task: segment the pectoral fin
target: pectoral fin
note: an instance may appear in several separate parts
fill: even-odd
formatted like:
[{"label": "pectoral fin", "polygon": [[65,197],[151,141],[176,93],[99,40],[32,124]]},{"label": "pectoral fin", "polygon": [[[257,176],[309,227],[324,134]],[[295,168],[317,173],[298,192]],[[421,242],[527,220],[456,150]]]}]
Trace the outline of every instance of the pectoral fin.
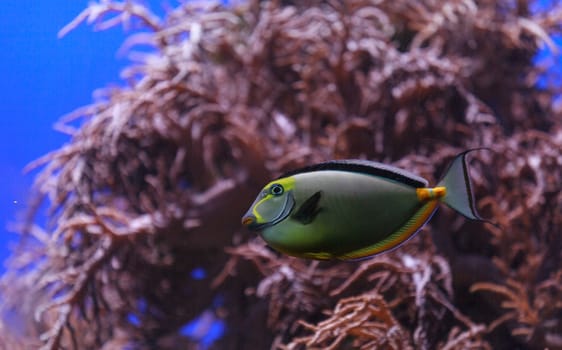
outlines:
[{"label": "pectoral fin", "polygon": [[322,195],[322,191],[318,191],[308,198],[304,202],[297,210],[292,216],[293,219],[298,221],[304,225],[310,224],[314,219],[321,209],[319,206],[319,201]]}]

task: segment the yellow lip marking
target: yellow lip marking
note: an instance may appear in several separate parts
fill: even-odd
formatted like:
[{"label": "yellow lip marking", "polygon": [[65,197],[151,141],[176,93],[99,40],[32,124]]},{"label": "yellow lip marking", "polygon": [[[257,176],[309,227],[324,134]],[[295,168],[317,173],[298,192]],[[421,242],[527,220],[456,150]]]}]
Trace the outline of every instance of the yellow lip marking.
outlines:
[{"label": "yellow lip marking", "polygon": [[252,225],[250,224],[254,223],[254,219],[250,217],[245,217],[244,219],[243,217],[242,224],[245,226]]}]

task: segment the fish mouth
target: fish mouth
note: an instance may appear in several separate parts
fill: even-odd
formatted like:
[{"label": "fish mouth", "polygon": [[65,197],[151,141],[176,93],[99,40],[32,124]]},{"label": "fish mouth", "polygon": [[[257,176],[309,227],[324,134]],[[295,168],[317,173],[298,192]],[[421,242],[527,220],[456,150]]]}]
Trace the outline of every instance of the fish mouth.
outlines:
[{"label": "fish mouth", "polygon": [[271,224],[267,223],[261,224],[254,223],[250,224],[244,224],[249,230],[254,231],[260,231],[268,227],[272,226]]},{"label": "fish mouth", "polygon": [[244,216],[242,219],[242,225],[250,227],[251,226],[254,224],[255,224],[255,217],[252,215],[247,215],[249,216]]},{"label": "fish mouth", "polygon": [[283,209],[275,218],[268,222],[262,223],[258,223],[256,217],[253,213],[253,207],[250,208],[247,213],[243,216],[241,221],[243,225],[252,231],[260,231],[267,228],[275,225],[281,221],[288,217],[293,210],[295,206],[295,201],[293,196],[291,192],[287,193]]},{"label": "fish mouth", "polygon": [[263,227],[267,225],[268,224],[258,224],[257,221],[256,217],[252,214],[247,214],[243,216],[242,221],[242,225],[246,227],[250,230],[255,231],[261,230]]}]

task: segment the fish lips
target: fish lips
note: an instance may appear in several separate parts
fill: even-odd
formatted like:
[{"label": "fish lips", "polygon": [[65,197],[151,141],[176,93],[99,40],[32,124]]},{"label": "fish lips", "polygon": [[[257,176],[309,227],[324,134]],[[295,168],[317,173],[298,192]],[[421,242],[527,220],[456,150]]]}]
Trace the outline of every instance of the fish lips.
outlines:
[{"label": "fish lips", "polygon": [[285,201],[283,205],[283,210],[272,220],[268,222],[264,223],[257,223],[257,219],[253,213],[253,205],[242,218],[242,224],[250,230],[255,231],[260,231],[272,226],[273,226],[282,221],[290,215],[293,210],[295,206],[295,200],[291,191],[288,191],[286,195]]}]

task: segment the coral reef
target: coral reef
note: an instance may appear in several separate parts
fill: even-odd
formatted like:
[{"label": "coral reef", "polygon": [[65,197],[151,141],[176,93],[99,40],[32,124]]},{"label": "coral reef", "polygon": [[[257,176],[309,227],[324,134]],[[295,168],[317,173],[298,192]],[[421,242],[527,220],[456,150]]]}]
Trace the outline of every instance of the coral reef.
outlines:
[{"label": "coral reef", "polygon": [[[73,135],[71,142],[29,166],[43,168],[35,183],[36,196],[22,229],[22,241],[0,281],[0,344],[7,348],[78,349],[197,349],[202,330],[188,337],[181,330],[185,324],[203,315],[226,324],[225,334],[210,347],[220,349],[375,349],[562,349],[562,134],[561,109],[555,102],[561,88],[560,79],[541,79],[547,67],[532,61],[542,44],[555,49],[551,36],[561,34],[562,5],[528,0],[254,1],[225,5],[187,2],[159,18],[142,5],[131,1],[104,0],[92,4],[60,33],[64,36],[85,20],[100,29],[126,23],[134,32],[125,44],[134,62],[122,73],[127,87],[106,89],[102,99],[63,118],[58,128]],[[450,158],[463,149],[482,146],[493,149],[473,154],[471,166],[479,211],[500,225],[471,222],[443,208],[417,237],[395,251],[359,262],[319,262],[287,257],[269,250],[259,238],[241,230],[239,219],[265,181],[293,167],[334,158],[365,158],[391,163],[415,172],[435,183]],[[51,207],[44,227],[35,223],[44,200]],[[140,45],[151,47],[151,52],[135,52]]]}]

